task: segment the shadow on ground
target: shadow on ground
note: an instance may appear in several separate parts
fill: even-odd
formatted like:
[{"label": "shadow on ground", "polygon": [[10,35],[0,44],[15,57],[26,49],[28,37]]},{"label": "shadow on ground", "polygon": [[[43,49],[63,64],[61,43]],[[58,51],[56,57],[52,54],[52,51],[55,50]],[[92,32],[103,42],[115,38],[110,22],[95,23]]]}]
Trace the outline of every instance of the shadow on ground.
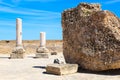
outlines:
[{"label": "shadow on ground", "polygon": [[45,69],[47,67],[43,66],[33,66],[33,68],[38,68]]},{"label": "shadow on ground", "polygon": [[0,59],[9,59],[9,57],[0,57]]},{"label": "shadow on ground", "polygon": [[78,70],[79,73],[83,73],[94,74],[102,75],[113,76],[120,75],[120,69],[116,69],[112,70],[111,68],[111,70],[101,71],[92,71],[80,68]]},{"label": "shadow on ground", "polygon": [[[46,66],[33,66],[33,68],[37,68],[46,69]],[[45,71],[41,73],[45,74],[54,75],[59,76],[59,75],[48,73]]]}]

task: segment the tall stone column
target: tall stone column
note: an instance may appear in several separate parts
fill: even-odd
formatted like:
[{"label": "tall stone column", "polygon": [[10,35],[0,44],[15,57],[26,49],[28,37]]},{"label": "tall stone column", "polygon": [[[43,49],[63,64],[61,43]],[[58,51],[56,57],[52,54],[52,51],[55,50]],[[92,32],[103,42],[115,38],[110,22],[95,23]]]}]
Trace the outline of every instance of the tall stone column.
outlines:
[{"label": "tall stone column", "polygon": [[22,19],[18,18],[16,20],[16,47],[21,46],[22,46]]},{"label": "tall stone column", "polygon": [[41,32],[40,35],[40,47],[44,47],[45,49],[46,45],[46,33],[45,32]]},{"label": "tall stone column", "polygon": [[37,51],[36,56],[36,58],[48,58],[48,55],[49,51],[46,47],[46,33],[44,32],[40,32],[40,46],[37,48],[36,53]]},{"label": "tall stone column", "polygon": [[22,19],[18,18],[16,20],[16,46],[13,50],[11,56],[10,54],[10,58],[14,59],[14,58],[18,59],[16,58],[24,58],[24,55],[25,51],[22,44]]}]

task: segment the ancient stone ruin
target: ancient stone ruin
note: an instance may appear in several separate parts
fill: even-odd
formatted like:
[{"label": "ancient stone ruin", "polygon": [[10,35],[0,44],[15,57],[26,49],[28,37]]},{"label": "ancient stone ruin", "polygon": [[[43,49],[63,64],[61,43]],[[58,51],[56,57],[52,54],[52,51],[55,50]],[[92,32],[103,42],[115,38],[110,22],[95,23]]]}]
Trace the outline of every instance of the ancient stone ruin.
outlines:
[{"label": "ancient stone ruin", "polygon": [[111,12],[107,10],[101,10],[101,5],[99,4],[93,4],[81,3],[75,8],[70,9],[66,10],[62,13],[62,19],[63,37],[63,52],[67,63],[75,63],[79,64],[79,66],[85,69],[87,69],[95,71],[99,71],[111,69],[115,69],[120,68],[120,22],[118,18]]},{"label": "ancient stone ruin", "polygon": [[10,53],[10,59],[19,59],[24,58],[24,55],[25,51],[22,44],[22,19],[18,18],[16,20],[16,46],[13,50],[11,55]]},{"label": "ancient stone ruin", "polygon": [[49,58],[49,53],[48,55],[49,51],[46,47],[46,33],[44,32],[40,32],[40,45],[36,50],[37,54],[36,52],[36,57],[34,58]]}]

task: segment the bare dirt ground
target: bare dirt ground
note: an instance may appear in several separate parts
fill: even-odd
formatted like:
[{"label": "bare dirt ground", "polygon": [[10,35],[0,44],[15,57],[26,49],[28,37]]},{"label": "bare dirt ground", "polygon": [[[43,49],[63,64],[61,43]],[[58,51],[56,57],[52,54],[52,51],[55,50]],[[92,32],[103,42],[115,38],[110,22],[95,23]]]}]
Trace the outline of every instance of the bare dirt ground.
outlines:
[{"label": "bare dirt ground", "polygon": [[[15,41],[5,40],[4,41],[0,41],[0,54],[11,54],[12,51],[16,44],[16,42]],[[23,43],[23,45],[26,51],[26,54],[36,53],[36,48],[37,50],[38,46],[40,46],[40,41],[38,40],[24,40]],[[48,49],[51,51],[63,52],[62,51],[62,41],[60,40],[49,40],[45,43],[48,43],[46,44]]]},{"label": "bare dirt ground", "polygon": [[51,74],[47,74],[45,68],[47,64],[52,64],[54,60],[55,59],[57,58],[65,60],[64,59],[62,53],[60,53],[57,55],[49,56],[51,57],[47,59],[43,58],[37,59],[32,58],[36,55],[32,54],[27,54],[25,58],[23,59],[8,59],[9,55],[10,54],[0,54],[0,80],[120,80],[120,70],[115,70],[100,72],[91,72],[86,70],[80,69],[77,73],[73,74],[66,75],[60,76]]}]

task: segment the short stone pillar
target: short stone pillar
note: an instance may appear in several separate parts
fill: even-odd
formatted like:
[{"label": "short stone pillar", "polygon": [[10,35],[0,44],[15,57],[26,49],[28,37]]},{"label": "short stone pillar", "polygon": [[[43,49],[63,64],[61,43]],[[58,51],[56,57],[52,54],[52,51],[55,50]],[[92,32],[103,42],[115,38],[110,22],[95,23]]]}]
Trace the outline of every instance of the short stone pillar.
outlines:
[{"label": "short stone pillar", "polygon": [[13,50],[11,56],[10,54],[10,58],[13,58],[11,59],[16,58],[24,58],[24,55],[25,51],[22,44],[22,19],[18,18],[16,20],[16,46]]},{"label": "short stone pillar", "polygon": [[49,54],[49,51],[46,47],[46,36],[45,32],[40,32],[40,46],[37,48],[36,53],[37,51],[36,56],[36,58],[48,58],[49,57],[48,52]]}]

